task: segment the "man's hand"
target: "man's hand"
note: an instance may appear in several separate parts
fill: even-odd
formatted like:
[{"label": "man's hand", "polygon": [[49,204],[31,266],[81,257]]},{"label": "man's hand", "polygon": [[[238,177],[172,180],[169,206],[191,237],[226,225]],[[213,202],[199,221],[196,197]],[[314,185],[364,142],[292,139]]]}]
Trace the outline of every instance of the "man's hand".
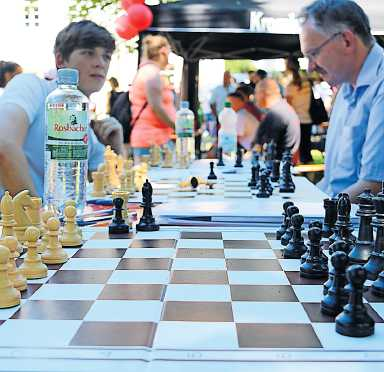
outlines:
[{"label": "man's hand", "polygon": [[111,117],[107,117],[101,120],[91,120],[91,126],[96,136],[101,143],[105,145],[110,145],[113,150],[118,154],[124,155],[125,150],[123,144],[123,129],[121,124],[115,118]]}]

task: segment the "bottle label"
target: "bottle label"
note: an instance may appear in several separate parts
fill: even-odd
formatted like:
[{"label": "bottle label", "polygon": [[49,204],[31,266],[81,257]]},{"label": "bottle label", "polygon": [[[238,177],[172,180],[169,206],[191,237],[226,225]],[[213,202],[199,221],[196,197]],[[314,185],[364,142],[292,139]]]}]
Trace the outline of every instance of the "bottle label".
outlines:
[{"label": "bottle label", "polygon": [[49,107],[52,105],[48,105],[47,110],[47,134],[46,151],[49,151],[51,160],[86,160],[88,156],[88,111],[62,110],[56,108],[58,107]]},{"label": "bottle label", "polygon": [[219,138],[219,147],[221,147],[223,151],[227,153],[234,152],[236,151],[237,141],[236,135],[224,133],[220,133]]},{"label": "bottle label", "polygon": [[176,122],[176,135],[179,137],[193,137],[193,128],[194,124],[193,120],[186,118],[178,118]]}]

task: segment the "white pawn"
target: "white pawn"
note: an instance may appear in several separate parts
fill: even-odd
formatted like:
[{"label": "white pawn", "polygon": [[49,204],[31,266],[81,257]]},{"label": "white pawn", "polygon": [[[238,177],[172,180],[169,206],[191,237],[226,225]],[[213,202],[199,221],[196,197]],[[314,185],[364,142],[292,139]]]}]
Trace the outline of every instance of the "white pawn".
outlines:
[{"label": "white pawn", "polygon": [[38,246],[38,253],[43,253],[46,249],[48,242],[48,236],[47,223],[48,219],[55,216],[54,212],[51,210],[47,210],[41,213],[43,214],[41,216],[42,220],[43,232],[40,243]]},{"label": "white pawn", "polygon": [[25,234],[26,241],[27,251],[23,264],[20,266],[20,270],[27,279],[37,279],[47,277],[48,273],[48,269],[46,265],[42,261],[40,256],[37,252],[37,241],[41,232],[35,226],[31,226],[26,229]]},{"label": "white pawn", "polygon": [[11,236],[6,236],[1,242],[1,244],[7,247],[10,251],[8,267],[8,276],[14,287],[19,291],[23,291],[27,289],[27,283],[26,279],[16,265],[15,258],[19,256],[17,250],[18,241],[15,237]]},{"label": "white pawn", "polygon": [[61,244],[59,241],[59,234],[60,222],[57,217],[52,217],[47,220],[48,238],[48,243],[45,251],[42,255],[42,259],[44,263],[49,264],[59,264],[64,263],[68,260],[68,256],[67,252],[63,249]]},{"label": "white pawn", "polygon": [[0,245],[0,308],[6,308],[16,306],[20,304],[20,300],[21,296],[19,291],[14,288],[8,276],[8,265],[10,253],[8,248],[4,245]]},{"label": "white pawn", "polygon": [[74,247],[82,245],[82,241],[81,237],[78,233],[78,229],[76,223],[76,209],[73,205],[69,205],[64,208],[64,221],[65,221],[63,229],[63,233],[61,239],[61,244],[66,247]]},{"label": "white pawn", "polygon": [[77,216],[76,202],[73,200],[67,200],[65,203],[65,207],[67,206],[71,206],[75,207],[76,211],[76,213],[74,221],[77,230],[78,236],[79,234],[81,241],[83,238],[82,231],[80,227],[77,224],[76,216]]}]

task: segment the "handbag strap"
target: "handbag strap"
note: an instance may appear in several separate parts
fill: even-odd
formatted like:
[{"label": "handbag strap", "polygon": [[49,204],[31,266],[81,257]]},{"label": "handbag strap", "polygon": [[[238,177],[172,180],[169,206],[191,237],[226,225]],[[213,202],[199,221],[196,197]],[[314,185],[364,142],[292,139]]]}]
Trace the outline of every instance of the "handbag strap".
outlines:
[{"label": "handbag strap", "polygon": [[135,119],[132,120],[131,125],[133,127],[141,115],[144,110],[147,106],[148,104],[147,100],[141,108]]}]

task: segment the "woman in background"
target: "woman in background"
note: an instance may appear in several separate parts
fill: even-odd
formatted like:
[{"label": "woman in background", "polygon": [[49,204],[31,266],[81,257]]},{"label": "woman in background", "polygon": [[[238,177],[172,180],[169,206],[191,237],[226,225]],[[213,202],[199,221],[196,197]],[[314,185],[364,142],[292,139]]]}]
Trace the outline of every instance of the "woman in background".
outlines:
[{"label": "woman in background", "polygon": [[287,59],[287,69],[291,74],[292,77],[290,82],[286,88],[286,98],[288,102],[295,110],[300,120],[300,125],[301,137],[299,149],[301,163],[309,163],[313,161],[311,154],[311,144],[312,122],[310,114],[310,108],[312,93],[312,85],[308,80],[301,75],[299,63],[297,59],[292,57]]},{"label": "woman in background", "polygon": [[151,145],[164,145],[170,141],[175,123],[176,111],[174,104],[174,99],[172,89],[161,76],[161,72],[168,64],[168,56],[170,52],[170,45],[165,37],[158,35],[147,35],[142,42],[142,52],[143,60],[133,82],[130,95],[132,115],[132,128],[130,141],[136,163],[142,155],[149,155]]}]

